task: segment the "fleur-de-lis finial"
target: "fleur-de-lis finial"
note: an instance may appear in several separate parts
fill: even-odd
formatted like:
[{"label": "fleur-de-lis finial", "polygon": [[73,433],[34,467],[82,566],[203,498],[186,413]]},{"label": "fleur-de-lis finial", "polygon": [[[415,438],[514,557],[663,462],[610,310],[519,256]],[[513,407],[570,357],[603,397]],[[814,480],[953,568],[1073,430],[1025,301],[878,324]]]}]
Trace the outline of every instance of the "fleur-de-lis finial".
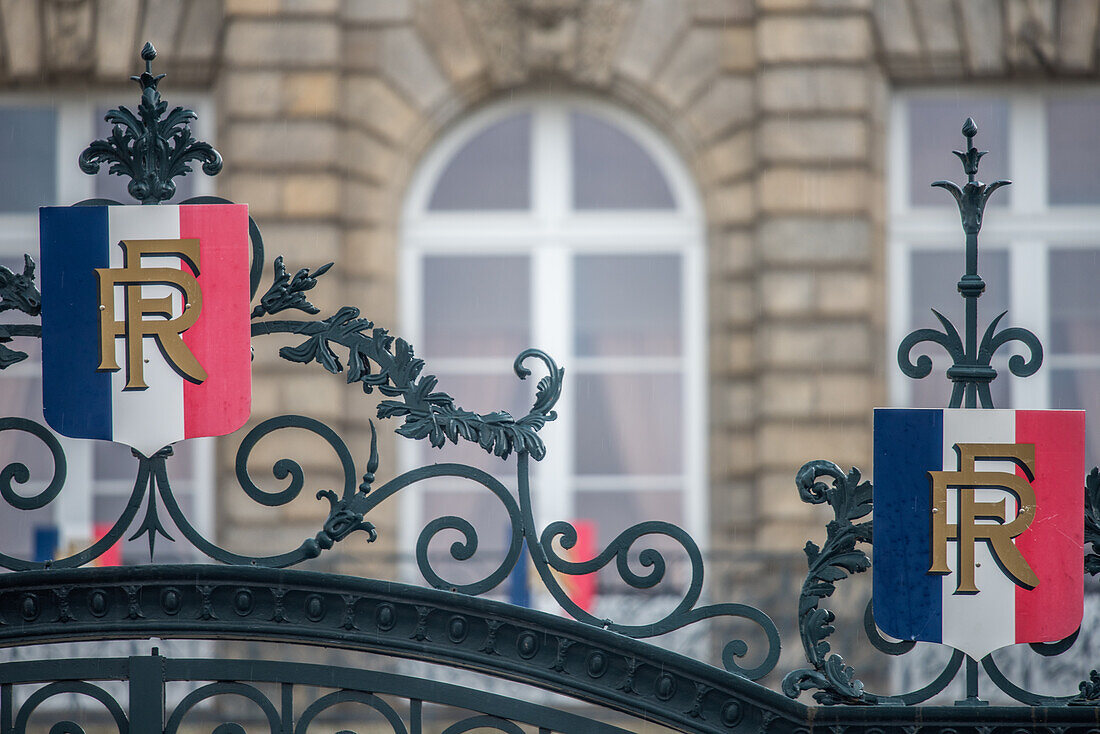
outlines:
[{"label": "fleur-de-lis finial", "polygon": [[1034,374],[1041,366],[1043,355],[1041,344],[1034,334],[1022,328],[1014,327],[997,331],[998,324],[1007,312],[1003,312],[991,321],[979,343],[978,336],[977,303],[987,285],[977,272],[978,255],[977,238],[981,228],[986,204],[991,194],[999,188],[1011,184],[1005,179],[986,184],[977,179],[979,164],[986,151],[980,151],[972,144],[979,128],[969,116],[960,130],[966,139],[966,151],[953,151],[962,164],[969,181],[962,187],[948,180],[936,181],[930,185],[947,190],[956,199],[966,237],[966,270],[956,286],[965,303],[965,328],[963,336],[948,319],[933,308],[933,313],[944,329],[919,329],[903,338],[898,350],[898,363],[904,374],[917,380],[931,373],[932,361],[927,355],[921,355],[914,364],[909,354],[917,344],[924,342],[939,343],[955,362],[945,373],[954,385],[948,407],[978,407],[979,401],[983,408],[994,408],[989,385],[998,373],[991,365],[993,353],[1007,342],[1017,341],[1029,348],[1030,359],[1014,354],[1009,361],[1009,370],[1016,376],[1024,377]]},{"label": "fleur-de-lis finial", "polygon": [[215,176],[222,168],[222,159],[219,153],[207,143],[195,140],[188,125],[198,117],[192,110],[176,107],[166,114],[167,103],[161,99],[158,85],[166,74],[152,74],[152,61],[158,56],[155,47],[147,41],[140,54],[145,63],[145,72],[130,78],[142,87],[141,98],[136,115],[123,105],[110,111],[105,116],[106,121],[113,124],[112,132],[106,139],[94,141],[79,156],[79,166],[85,173],[96,174],[103,163],[109,163],[109,174],[129,176],[128,192],[143,204],[155,204],[169,199],[177,192],[173,178],[191,173],[190,161],[201,161],[203,173]]}]

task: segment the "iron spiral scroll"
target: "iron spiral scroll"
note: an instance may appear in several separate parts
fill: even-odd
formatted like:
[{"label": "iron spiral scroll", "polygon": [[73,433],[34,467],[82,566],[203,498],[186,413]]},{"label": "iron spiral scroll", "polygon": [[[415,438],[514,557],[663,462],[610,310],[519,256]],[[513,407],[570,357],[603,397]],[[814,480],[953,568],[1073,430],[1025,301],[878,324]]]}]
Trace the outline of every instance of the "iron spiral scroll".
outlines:
[{"label": "iron spiral scroll", "polygon": [[[305,469],[292,458],[277,459],[271,467],[273,477],[287,483],[277,491],[262,490],[248,471],[248,459],[262,439],[285,429],[305,430],[321,438],[332,451],[343,475],[342,491],[320,490],[316,499],[328,501],[328,513],[317,533],[284,553],[267,556],[242,555],[215,544],[192,525],[172,491],[168,468],[171,446],[148,457],[134,451],[138,471],[129,500],[110,530],[91,546],[64,558],[41,562],[0,554],[0,567],[18,571],[76,568],[93,562],[117,542],[143,516],[131,539],[147,536],[151,560],[158,537],[174,542],[159,514],[164,511],[187,542],[210,558],[226,565],[284,569],[314,558],[359,531],[369,543],[378,537],[368,518],[371,511],[404,488],[437,477],[459,477],[483,486],[501,503],[512,533],[504,559],[482,579],[460,585],[446,578],[434,568],[427,550],[433,538],[443,531],[457,531],[463,538],[450,546],[450,556],[457,561],[472,560],[478,549],[478,535],[471,522],[459,516],[443,516],[428,522],[417,537],[416,556],[420,573],[434,588],[477,596],[499,587],[520,560],[525,543],[531,560],[551,596],[576,620],[632,638],[656,637],[706,619],[735,616],[752,622],[762,631],[767,647],[757,664],[747,668],[738,661],[750,651],[746,643],[737,639],[726,644],[721,655],[725,669],[753,680],[772,671],[779,656],[779,633],[767,615],[752,606],[730,603],[699,605],[703,581],[703,556],[691,536],[678,527],[662,521],[643,522],[622,532],[597,557],[579,562],[565,560],[555,550],[555,540],[568,551],[577,540],[574,526],[556,521],[537,536],[529,481],[530,451],[520,448],[518,466],[519,502],[497,478],[477,467],[453,463],[433,464],[406,472],[374,488],[379,459],[373,421],[370,457],[363,475],[358,475],[349,448],[331,428],[310,417],[290,415],[267,419],[248,431],[237,450],[236,475],[240,487],[251,500],[266,507],[280,507],[298,498],[305,484]],[[637,559],[648,572],[639,573],[630,568],[629,555],[639,542],[654,535],[673,539],[689,557],[693,574],[677,607],[656,622],[629,624],[594,617],[571,600],[557,576],[594,573],[614,562],[621,579],[635,589],[650,589],[664,581],[667,563],[662,550],[642,547]],[[0,431],[19,430],[37,437],[49,447],[56,464],[51,483],[33,498],[18,494],[12,485],[30,480],[27,466],[14,462],[0,471],[0,494],[14,509],[38,509],[59,498],[65,482],[66,464],[62,447],[45,427],[26,418],[0,418]],[[534,358],[545,364],[550,374],[540,381],[532,413],[552,421],[554,403],[560,394],[563,372],[547,354],[528,349],[515,361],[515,371],[521,379],[531,374],[524,362]],[[530,425],[533,421],[515,421],[495,413],[492,428]],[[507,443],[479,442],[486,451],[502,452]],[[514,437],[511,429],[495,436]],[[380,415],[393,409],[382,404]],[[397,395],[401,388],[390,386],[390,392]]]},{"label": "iron spiral scroll", "polygon": [[[353,536],[370,543],[378,537],[369,513],[405,488],[437,477],[458,477],[482,486],[499,502],[511,533],[503,559],[479,580],[458,584],[433,567],[427,548],[440,533],[457,532],[461,539],[450,545],[450,558],[459,562],[472,560],[479,548],[478,534],[469,519],[449,515],[429,521],[416,538],[416,560],[423,578],[435,588],[478,597],[501,585],[523,557],[524,549],[550,595],[575,620],[629,638],[653,638],[707,619],[736,617],[756,627],[765,649],[751,652],[747,642],[735,639],[723,645],[721,657],[725,670],[755,680],[772,671],[781,651],[778,630],[765,612],[741,603],[702,604],[704,565],[699,545],[683,529],[663,521],[643,522],[622,532],[594,558],[577,561],[564,558],[556,546],[569,550],[578,540],[575,526],[555,521],[538,534],[529,481],[530,460],[541,460],[548,450],[538,431],[557,417],[554,408],[562,393],[565,371],[545,352],[529,348],[518,355],[512,368],[521,381],[529,377],[535,364],[542,368],[530,410],[520,418],[503,411],[479,413],[462,408],[438,384],[409,343],[362,317],[357,307],[345,306],[325,318],[307,298],[333,263],[290,271],[281,255],[272,261],[269,286],[261,292],[265,258],[261,230],[250,217],[252,333],[257,349],[269,335],[297,338],[279,348],[280,357],[293,363],[316,364],[368,393],[381,393],[376,418],[400,420],[396,433],[408,439],[428,441],[434,448],[465,440],[502,459],[517,454],[518,498],[490,473],[468,465],[451,463],[424,465],[375,487],[380,460],[373,420],[369,458],[361,474],[346,443],[332,428],[308,416],[288,415],[263,420],[244,435],[236,454],[235,474],[239,487],[251,501],[269,509],[284,506],[298,498],[306,484],[303,464],[290,457],[275,461],[270,470],[280,489],[264,490],[249,472],[249,459],[260,442],[284,430],[308,431],[325,443],[343,484],[317,493],[327,512],[316,533],[281,553],[263,556],[234,552],[212,541],[192,523],[174,493],[170,479],[171,445],[146,456],[135,450],[135,482],[123,510],[103,537],[67,556],[42,562],[0,554],[0,567],[21,572],[73,569],[91,564],[122,539],[147,539],[151,561],[159,543],[185,541],[210,559],[234,567],[286,569],[315,558]],[[79,157],[82,170],[93,174],[101,163],[110,163],[110,174],[130,177],[129,193],[144,204],[157,204],[174,196],[173,178],[190,173],[189,161],[203,161],[202,170],[211,176],[221,169],[221,157],[210,145],[193,140],[188,125],[195,113],[178,107],[168,112],[150,65],[157,53],[148,43],[142,52],[146,72],[134,77],[143,90],[137,116],[121,106],[105,116],[115,126],[108,139],[93,142]],[[613,564],[621,581],[634,589],[653,589],[666,582],[667,552],[651,543],[655,538],[672,541],[689,560],[691,575],[674,609],[655,621],[633,623],[597,618],[572,601],[560,578],[595,573]],[[14,486],[32,481],[28,467],[16,461],[0,470],[0,496],[15,510],[39,509],[60,498],[67,472],[65,454],[54,435],[39,423],[23,418],[0,418],[0,431],[24,431],[45,444],[55,467],[49,484],[32,498],[21,495]],[[22,275],[0,268],[0,311],[15,310],[37,317],[41,300],[35,285],[33,260],[28,255]],[[39,325],[0,325],[0,369],[27,356],[3,345],[18,337],[41,337]],[[204,196],[185,200],[180,204],[232,203],[218,197]],[[93,198],[78,205],[115,205],[119,202]],[[182,538],[173,537],[166,516]]]}]

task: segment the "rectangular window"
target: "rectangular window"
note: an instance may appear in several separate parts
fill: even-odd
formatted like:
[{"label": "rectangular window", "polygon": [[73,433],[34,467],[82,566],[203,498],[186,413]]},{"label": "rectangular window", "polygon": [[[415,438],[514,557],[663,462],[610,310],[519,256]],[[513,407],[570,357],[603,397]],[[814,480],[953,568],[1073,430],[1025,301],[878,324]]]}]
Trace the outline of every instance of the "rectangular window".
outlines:
[{"label": "rectangular window", "polygon": [[[896,97],[892,114],[893,137],[889,156],[891,344],[895,345],[914,328],[940,327],[930,308],[935,308],[962,330],[963,301],[954,287],[964,270],[964,239],[955,202],[947,192],[931,187],[932,181],[946,179],[965,184],[966,176],[952,151],[964,145],[961,126],[969,115],[979,124],[974,146],[989,153],[982,159],[978,178],[985,182],[1007,178],[1014,183],[992,194],[979,239],[979,273],[988,285],[979,303],[979,336],[996,315],[1008,310],[999,327],[1018,326],[1031,330],[1044,345],[1044,362],[1037,375],[1018,379],[1008,372],[1009,357],[1027,352],[1010,343],[996,353],[993,364],[1000,374],[993,384],[994,406],[1001,408],[1071,408],[1088,410],[1088,464],[1100,463],[1100,389],[1100,341],[1100,305],[1095,294],[1100,275],[1100,144],[1100,90],[1082,89],[969,93],[965,101],[944,90],[911,91]],[[933,375],[915,382],[896,370],[896,353],[890,352],[891,395],[895,404],[945,408],[951,389],[944,373],[950,362],[945,352],[935,344],[921,346],[936,364]]]}]

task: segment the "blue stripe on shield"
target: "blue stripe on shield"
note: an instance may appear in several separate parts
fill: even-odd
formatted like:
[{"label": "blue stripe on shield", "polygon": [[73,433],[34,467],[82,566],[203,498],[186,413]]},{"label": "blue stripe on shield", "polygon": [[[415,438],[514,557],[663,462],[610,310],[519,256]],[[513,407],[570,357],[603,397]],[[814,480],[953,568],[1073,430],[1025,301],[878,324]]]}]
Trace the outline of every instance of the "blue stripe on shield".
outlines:
[{"label": "blue stripe on shield", "polygon": [[874,423],[874,470],[873,601],[875,622],[884,633],[903,639],[940,640],[942,627],[941,576],[927,574],[930,564],[931,496],[926,471],[943,469],[943,414],[941,410],[906,410],[876,409]]},{"label": "blue stripe on shield", "polygon": [[49,207],[40,209],[42,292],[42,329],[44,413],[49,426],[69,437],[111,439],[111,430],[110,372],[97,372],[99,360],[99,301],[94,268],[108,268],[108,216],[106,207]]}]

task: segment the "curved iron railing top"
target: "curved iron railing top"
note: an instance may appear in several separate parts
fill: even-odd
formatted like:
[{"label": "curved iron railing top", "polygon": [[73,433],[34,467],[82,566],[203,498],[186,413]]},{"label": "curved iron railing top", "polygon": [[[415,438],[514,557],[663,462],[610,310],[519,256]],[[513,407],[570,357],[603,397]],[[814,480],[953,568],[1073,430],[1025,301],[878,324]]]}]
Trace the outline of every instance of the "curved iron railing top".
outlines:
[{"label": "curved iron railing top", "polygon": [[[545,374],[538,380],[531,409],[520,418],[503,411],[479,413],[464,409],[439,387],[409,343],[361,316],[358,308],[346,305],[323,319],[286,318],[288,313],[320,314],[306,296],[332,268],[332,263],[290,272],[281,256],[273,260],[270,285],[259,296],[265,256],[259,228],[250,217],[252,313],[252,336],[290,335],[296,342],[279,348],[280,357],[291,362],[317,365],[370,393],[378,391],[377,419],[399,419],[396,432],[405,438],[428,441],[435,448],[465,440],[502,459],[517,454],[518,498],[488,472],[461,464],[433,464],[406,473],[375,487],[380,461],[373,421],[370,457],[360,473],[346,444],[332,428],[305,416],[288,415],[264,420],[246,433],[236,453],[236,479],[247,496],[262,507],[282,507],[297,498],[306,485],[303,465],[289,457],[276,461],[270,469],[282,488],[263,490],[248,471],[248,460],[258,443],[278,430],[297,429],[312,432],[328,445],[342,477],[342,487],[318,491],[328,509],[315,534],[280,553],[262,556],[232,551],[209,539],[192,524],[175,496],[169,476],[171,445],[146,457],[135,450],[135,482],[122,512],[102,538],[70,555],[41,562],[0,553],[0,567],[18,571],[82,567],[98,559],[136,525],[129,539],[147,538],[151,560],[158,542],[176,542],[162,516],[167,515],[183,539],[213,560],[229,565],[286,568],[317,557],[354,535],[370,543],[378,537],[369,512],[406,487],[437,477],[459,477],[484,487],[500,504],[511,532],[503,557],[486,576],[459,584],[434,567],[427,548],[442,531],[457,532],[461,539],[449,547],[454,562],[469,562],[480,548],[477,532],[468,518],[440,516],[425,525],[416,542],[417,567],[434,588],[478,596],[498,587],[522,559],[524,550],[549,594],[576,620],[633,638],[656,637],[703,620],[722,617],[747,620],[763,642],[750,656],[750,644],[737,638],[721,647],[721,661],[727,670],[755,680],[773,670],[781,649],[776,627],[763,611],[738,603],[702,604],[704,563],[699,547],[685,530],[663,521],[644,522],[624,531],[593,558],[576,560],[565,557],[577,541],[577,530],[567,522],[554,522],[538,533],[529,480],[530,459],[541,460],[548,449],[538,432],[557,417],[554,409],[563,388],[564,370],[542,351],[530,348],[517,356],[513,368],[521,381],[532,374],[530,363],[539,363]],[[157,87],[165,75],[151,72],[156,50],[148,43],[142,51],[146,71],[134,78],[143,88],[137,116],[122,106],[106,114],[115,127],[108,139],[95,141],[80,154],[80,168],[90,174],[109,162],[111,174],[130,177],[129,193],[145,205],[169,200],[175,192],[174,178],[190,172],[189,161],[202,160],[202,170],[212,176],[221,169],[221,157],[209,144],[194,140],[188,127],[196,114],[176,106],[170,113]],[[612,565],[622,582],[635,589],[669,588],[667,551],[669,540],[689,561],[691,576],[675,593],[679,603],[657,620],[627,622],[597,617],[574,602],[561,578],[594,573]],[[0,470],[0,496],[17,510],[40,509],[57,499],[64,488],[67,470],[63,447],[43,425],[25,418],[2,418],[0,431],[22,431],[45,443],[54,461],[54,473],[47,487],[30,498],[15,492],[15,485],[30,481],[28,466],[17,462]],[[28,257],[23,275],[0,270],[0,311],[14,309],[37,316],[40,297],[35,287],[33,261]],[[2,345],[16,337],[41,337],[38,324],[0,325],[0,368],[27,357]],[[180,203],[199,204],[226,201],[216,197],[197,197]],[[94,199],[81,204],[117,204]]]}]

